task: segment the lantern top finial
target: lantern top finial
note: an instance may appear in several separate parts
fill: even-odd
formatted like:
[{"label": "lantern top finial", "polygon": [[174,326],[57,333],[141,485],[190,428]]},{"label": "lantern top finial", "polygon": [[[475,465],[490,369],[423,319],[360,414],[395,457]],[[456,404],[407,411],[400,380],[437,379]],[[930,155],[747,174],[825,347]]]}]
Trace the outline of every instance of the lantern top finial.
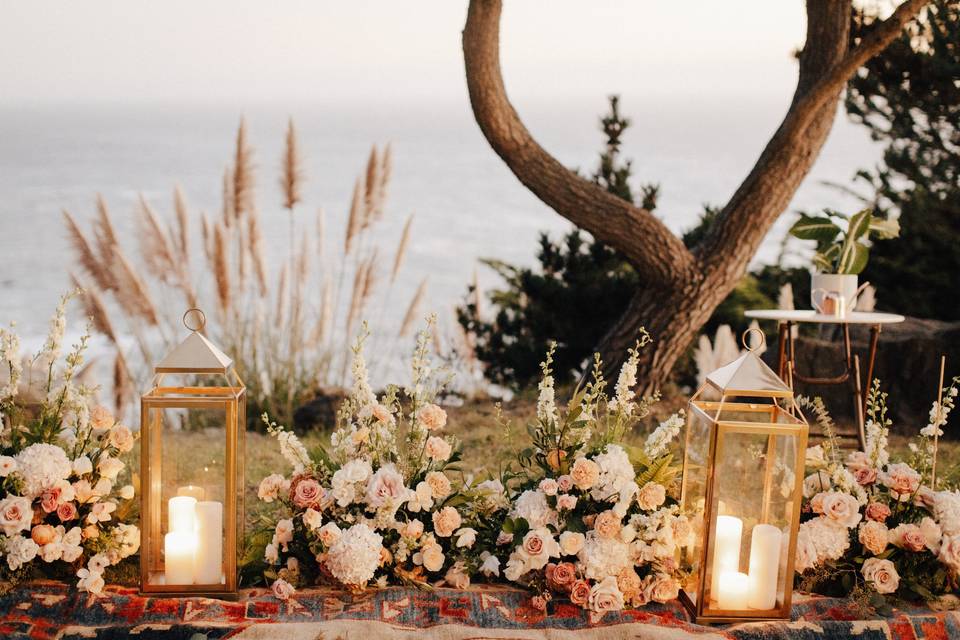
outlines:
[{"label": "lantern top finial", "polygon": [[758,355],[758,348],[749,349],[737,359],[707,375],[706,382],[724,395],[735,396],[752,396],[788,397],[794,395],[791,387],[780,378]]},{"label": "lantern top finial", "polygon": [[155,373],[202,373],[225,374],[233,366],[233,360],[200,333],[205,325],[205,316],[200,309],[193,308],[188,310],[183,317],[183,322],[186,327],[191,330],[191,334],[163,359],[155,368]]}]

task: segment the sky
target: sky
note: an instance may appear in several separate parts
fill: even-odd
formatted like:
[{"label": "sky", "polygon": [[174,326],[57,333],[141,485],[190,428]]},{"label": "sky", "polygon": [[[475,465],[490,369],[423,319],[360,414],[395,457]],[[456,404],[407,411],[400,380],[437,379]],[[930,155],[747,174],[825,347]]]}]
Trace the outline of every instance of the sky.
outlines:
[{"label": "sky", "polygon": [[[350,104],[384,100],[401,104],[463,102],[466,97],[460,37],[468,6],[464,0],[352,1],[285,0],[279,3],[250,0],[90,0],[71,2],[0,0],[0,99],[5,105],[62,104],[223,104],[317,103]],[[792,53],[802,42],[805,20],[802,0],[689,0],[684,2],[607,0],[505,0],[502,22],[502,59],[507,87],[520,104],[581,99],[621,87],[625,97],[679,97],[715,100],[727,96],[763,99],[774,93],[789,100],[796,74]]]}]

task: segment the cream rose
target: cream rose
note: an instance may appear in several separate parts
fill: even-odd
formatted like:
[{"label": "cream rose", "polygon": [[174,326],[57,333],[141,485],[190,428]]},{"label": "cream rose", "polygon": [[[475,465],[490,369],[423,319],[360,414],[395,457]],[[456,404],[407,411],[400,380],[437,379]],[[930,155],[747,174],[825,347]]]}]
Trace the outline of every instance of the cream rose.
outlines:
[{"label": "cream rose", "polygon": [[458,511],[453,507],[447,506],[434,513],[432,517],[435,533],[440,537],[450,537],[461,525],[462,519]]},{"label": "cream rose", "polygon": [[848,494],[834,491],[823,494],[822,504],[822,512],[826,518],[849,529],[855,527],[860,521],[863,518],[859,511],[859,505],[855,497]]},{"label": "cream rose", "polygon": [[583,548],[585,541],[585,537],[582,533],[569,531],[564,531],[559,538],[559,544],[563,555],[577,555]]},{"label": "cream rose", "polygon": [[295,592],[295,588],[288,582],[282,579],[277,579],[272,586],[272,593],[277,599],[285,601],[289,599]]},{"label": "cream rose", "polygon": [[680,586],[678,582],[667,574],[656,574],[651,580],[650,578],[644,588],[644,596],[647,601],[653,601],[661,603],[665,603],[677,598]]},{"label": "cream rose", "polygon": [[89,420],[90,426],[96,431],[104,431],[112,427],[115,423],[115,419],[112,413],[105,406],[97,405],[90,411]]},{"label": "cream rose", "polygon": [[2,528],[5,535],[11,536],[30,528],[33,515],[30,499],[17,496],[10,496],[0,501],[0,528]]},{"label": "cream rose", "polygon": [[134,445],[134,436],[131,430],[127,426],[119,424],[112,427],[109,434],[108,439],[109,444],[121,452],[127,452],[131,451]]},{"label": "cream rose", "polygon": [[420,554],[423,566],[429,571],[435,572],[441,569],[445,561],[443,551],[441,546],[435,542],[431,544],[425,545],[421,550]]},{"label": "cream rose", "polygon": [[622,594],[617,585],[617,578],[613,576],[609,576],[593,586],[590,592],[589,599],[589,608],[593,611],[599,613],[621,610],[624,606],[624,599]]},{"label": "cream rose", "polygon": [[580,457],[575,460],[570,473],[573,482],[580,490],[587,490],[594,486],[599,480],[599,466],[594,462],[586,458]]},{"label": "cream rose", "polygon": [[658,483],[652,482],[647,482],[640,490],[637,494],[637,502],[640,508],[644,510],[651,511],[655,509],[664,503],[666,496],[666,490],[664,486]]},{"label": "cream rose", "polygon": [[322,526],[318,532],[318,535],[322,543],[328,548],[334,544],[339,538],[341,534],[340,528],[333,522],[329,522]]},{"label": "cream rose", "polygon": [[900,579],[895,567],[891,561],[885,559],[869,558],[864,563],[861,572],[865,580],[873,586],[879,594],[888,594],[893,593],[898,589]]}]

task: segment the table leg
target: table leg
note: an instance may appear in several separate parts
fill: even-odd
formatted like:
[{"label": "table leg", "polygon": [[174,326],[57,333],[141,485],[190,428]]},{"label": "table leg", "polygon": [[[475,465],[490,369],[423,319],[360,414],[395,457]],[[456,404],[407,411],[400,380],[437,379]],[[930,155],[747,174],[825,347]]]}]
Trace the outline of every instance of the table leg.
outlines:
[{"label": "table leg", "polygon": [[873,381],[873,375],[877,350],[878,346],[879,335],[881,331],[882,325],[876,324],[871,327],[870,344],[868,358],[867,374],[865,384],[862,395],[862,414],[865,415],[867,402]]},{"label": "table leg", "polygon": [[778,374],[781,379],[785,379],[786,365],[785,354],[786,356],[786,334],[790,331],[790,327],[789,323],[783,322],[778,322]]}]

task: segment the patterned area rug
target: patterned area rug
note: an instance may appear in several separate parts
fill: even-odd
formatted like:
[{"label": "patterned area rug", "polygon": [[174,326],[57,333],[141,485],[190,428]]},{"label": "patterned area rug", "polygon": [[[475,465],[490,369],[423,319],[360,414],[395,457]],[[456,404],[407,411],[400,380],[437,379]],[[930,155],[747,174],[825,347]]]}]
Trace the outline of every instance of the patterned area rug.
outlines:
[{"label": "patterned area rug", "polygon": [[693,625],[679,603],[652,605],[640,611],[617,612],[599,616],[560,601],[549,616],[530,608],[528,593],[508,588],[483,586],[463,591],[444,589],[424,591],[396,588],[369,591],[359,596],[322,588],[300,591],[288,602],[279,602],[263,589],[246,590],[238,603],[206,599],[146,598],[129,588],[110,587],[100,597],[79,593],[60,583],[40,582],[23,586],[0,598],[0,638],[62,639],[167,638],[189,640],[213,639],[280,640],[359,638],[366,640],[387,637],[405,640],[501,639],[599,640],[635,638],[671,640],[692,635],[706,639],[765,640],[769,638],[857,638],[863,640],[928,638],[938,639],[960,638],[960,613],[916,609],[898,610],[893,617],[861,620],[846,600],[798,596],[791,622],[755,623],[718,627]]}]

